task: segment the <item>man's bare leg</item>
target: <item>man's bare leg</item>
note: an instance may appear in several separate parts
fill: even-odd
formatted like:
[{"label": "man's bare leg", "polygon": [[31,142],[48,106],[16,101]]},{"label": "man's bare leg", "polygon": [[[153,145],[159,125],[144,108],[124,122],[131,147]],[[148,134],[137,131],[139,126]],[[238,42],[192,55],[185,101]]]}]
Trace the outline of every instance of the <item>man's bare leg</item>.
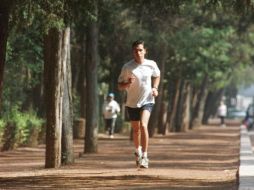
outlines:
[{"label": "man's bare leg", "polygon": [[131,121],[131,125],[133,130],[133,139],[135,148],[138,149],[140,145],[140,122],[138,121]]},{"label": "man's bare leg", "polygon": [[141,127],[141,142],[143,154],[145,152],[147,155],[148,148],[149,138],[148,127],[148,123],[150,116],[150,112],[148,110],[144,110],[141,114],[140,129]]},{"label": "man's bare leg", "polygon": [[140,167],[143,168],[148,168],[149,166],[149,162],[147,153],[148,149],[149,136],[148,131],[148,123],[150,116],[150,112],[148,110],[144,110],[143,112],[142,110],[141,117],[140,125],[141,131],[141,139],[142,149],[143,153],[142,158],[140,162]]},{"label": "man's bare leg", "polygon": [[139,168],[140,164],[140,163],[142,155],[142,151],[140,147],[140,121],[131,121],[131,125],[133,130],[133,138],[135,149],[136,162],[136,166],[138,166]]}]

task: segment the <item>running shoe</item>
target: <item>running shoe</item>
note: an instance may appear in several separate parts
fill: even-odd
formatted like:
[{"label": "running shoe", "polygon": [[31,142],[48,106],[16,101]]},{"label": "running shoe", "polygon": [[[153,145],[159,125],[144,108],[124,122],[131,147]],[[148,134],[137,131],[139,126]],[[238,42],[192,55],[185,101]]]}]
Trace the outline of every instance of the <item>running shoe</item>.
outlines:
[{"label": "running shoe", "polygon": [[135,152],[134,154],[136,158],[136,166],[139,167],[141,163],[142,158],[141,154],[139,154]]},{"label": "running shoe", "polygon": [[147,157],[143,157],[141,160],[140,164],[140,168],[148,168],[149,164],[149,159]]}]

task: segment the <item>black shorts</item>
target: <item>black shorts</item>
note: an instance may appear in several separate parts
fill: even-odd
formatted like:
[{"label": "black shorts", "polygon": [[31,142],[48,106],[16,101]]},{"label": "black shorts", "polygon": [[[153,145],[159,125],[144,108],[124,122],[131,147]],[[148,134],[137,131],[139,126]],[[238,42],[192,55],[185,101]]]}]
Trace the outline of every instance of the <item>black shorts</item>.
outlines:
[{"label": "black shorts", "polygon": [[146,104],[139,108],[135,108],[127,107],[126,106],[129,118],[130,121],[139,121],[141,118],[141,112],[144,110],[146,110],[150,112],[151,114],[154,104],[152,103],[148,103],[150,104]]}]

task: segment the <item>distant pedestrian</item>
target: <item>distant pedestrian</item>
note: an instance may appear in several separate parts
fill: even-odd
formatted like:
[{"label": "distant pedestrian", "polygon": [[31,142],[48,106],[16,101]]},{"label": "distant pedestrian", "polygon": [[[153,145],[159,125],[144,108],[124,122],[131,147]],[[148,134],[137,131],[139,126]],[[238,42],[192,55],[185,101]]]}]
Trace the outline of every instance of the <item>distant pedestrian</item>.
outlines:
[{"label": "distant pedestrian", "polygon": [[217,113],[220,119],[220,123],[221,127],[226,127],[225,122],[225,118],[227,114],[227,107],[222,100],[220,103],[220,105],[218,109]]},{"label": "distant pedestrian", "polygon": [[103,115],[105,123],[105,129],[110,138],[113,138],[114,136],[115,129],[115,125],[117,117],[117,114],[120,113],[120,107],[118,103],[114,100],[114,95],[113,93],[109,93],[105,102],[104,101],[103,110]]},{"label": "distant pedestrian", "polygon": [[247,129],[252,129],[254,124],[254,104],[250,104],[247,109],[246,111],[246,115],[244,119],[244,124],[246,125]]},{"label": "distant pedestrian", "polygon": [[148,129],[148,124],[151,112],[155,101],[154,97],[158,96],[158,88],[160,80],[160,71],[155,61],[151,60],[145,59],[146,51],[144,41],[135,41],[132,45],[132,51],[134,59],[131,60],[125,64],[122,68],[120,75],[118,79],[118,86],[119,90],[127,90],[127,97],[126,106],[133,131],[133,139],[135,147],[136,165],[142,168],[148,168],[149,163],[148,154],[148,144],[149,138]]}]

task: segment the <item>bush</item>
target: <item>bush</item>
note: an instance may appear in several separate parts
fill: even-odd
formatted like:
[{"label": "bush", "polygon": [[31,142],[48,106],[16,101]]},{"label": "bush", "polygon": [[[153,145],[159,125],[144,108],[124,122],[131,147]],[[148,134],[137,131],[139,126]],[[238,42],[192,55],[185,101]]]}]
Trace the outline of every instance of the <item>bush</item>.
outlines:
[{"label": "bush", "polygon": [[1,144],[3,132],[4,132],[4,128],[6,124],[6,122],[5,121],[0,119],[0,144]]},{"label": "bush", "polygon": [[[26,113],[21,112],[16,108],[18,107],[14,107],[9,114],[4,117],[3,123],[2,131],[4,131],[2,136],[4,147],[8,150],[20,145],[36,145],[39,132],[40,132],[42,124],[43,124],[44,120],[37,117],[36,113],[32,112],[24,112]],[[10,146],[7,145],[10,144],[14,144]],[[1,127],[0,130],[1,132]]]}]

